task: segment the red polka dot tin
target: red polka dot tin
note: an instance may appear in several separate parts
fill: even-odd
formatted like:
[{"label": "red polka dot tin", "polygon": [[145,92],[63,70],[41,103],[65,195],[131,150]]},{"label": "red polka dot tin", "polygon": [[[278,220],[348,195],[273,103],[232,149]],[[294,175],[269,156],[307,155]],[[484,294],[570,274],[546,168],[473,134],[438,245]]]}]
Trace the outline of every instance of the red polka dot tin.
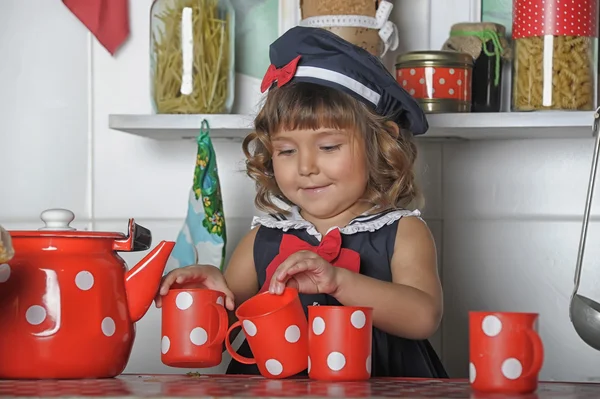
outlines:
[{"label": "red polka dot tin", "polygon": [[68,225],[75,218],[72,212],[62,209],[51,209],[43,212],[41,216],[46,225],[37,231],[10,231],[15,254],[9,262],[0,264],[0,373],[0,379],[66,379],[115,377],[123,371],[129,359],[135,335],[134,323],[142,318],[150,306],[157,292],[167,260],[175,243],[162,241],[128,272],[125,261],[116,253],[122,251],[141,251],[149,249],[151,242],[151,232],[129,220],[129,234],[106,232],[78,231]]},{"label": "red polka dot tin", "polygon": [[472,72],[474,61],[470,54],[451,51],[419,51],[402,54],[397,58],[396,67],[396,79],[399,84],[420,103],[423,110],[427,113],[456,112],[471,112],[472,82]]},{"label": "red polka dot tin", "polygon": [[598,0],[514,0],[514,9],[512,34],[514,39],[548,35],[565,36],[598,37]]},{"label": "red polka dot tin", "polygon": [[543,343],[536,330],[538,314],[532,313],[488,312],[469,312],[469,352],[470,356],[469,371],[470,384],[475,391],[494,393],[500,393],[525,394],[534,392],[538,385],[538,374],[542,368],[544,357]]}]

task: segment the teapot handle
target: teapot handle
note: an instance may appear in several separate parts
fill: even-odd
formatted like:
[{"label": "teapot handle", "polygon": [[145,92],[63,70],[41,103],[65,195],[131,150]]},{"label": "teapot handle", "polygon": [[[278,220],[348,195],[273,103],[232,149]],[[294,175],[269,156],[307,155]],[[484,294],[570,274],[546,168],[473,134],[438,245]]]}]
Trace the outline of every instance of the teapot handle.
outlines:
[{"label": "teapot handle", "polygon": [[126,251],[131,252],[148,250],[150,248],[152,241],[152,236],[150,230],[142,226],[135,223],[133,218],[129,219],[128,232],[129,232],[127,236],[124,240],[115,240],[113,247],[113,251]]}]

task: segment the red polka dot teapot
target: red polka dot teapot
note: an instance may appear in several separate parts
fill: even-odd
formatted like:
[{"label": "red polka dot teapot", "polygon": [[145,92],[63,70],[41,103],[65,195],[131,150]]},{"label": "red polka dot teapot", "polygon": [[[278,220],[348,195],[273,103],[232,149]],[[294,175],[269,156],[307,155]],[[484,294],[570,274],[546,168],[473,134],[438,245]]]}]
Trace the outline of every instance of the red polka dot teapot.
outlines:
[{"label": "red polka dot teapot", "polygon": [[123,371],[129,359],[135,335],[134,323],[143,317],[149,308],[158,289],[166,263],[175,243],[163,240],[136,265],[128,271],[124,260],[116,253],[120,251],[142,251],[150,248],[152,238],[149,230],[129,220],[128,233],[79,231],[69,226],[74,217],[72,212],[62,209],[49,209],[40,214],[45,226],[35,231],[10,231],[15,256],[6,263],[0,265],[0,378],[8,379],[75,378],[91,378],[114,377]]}]

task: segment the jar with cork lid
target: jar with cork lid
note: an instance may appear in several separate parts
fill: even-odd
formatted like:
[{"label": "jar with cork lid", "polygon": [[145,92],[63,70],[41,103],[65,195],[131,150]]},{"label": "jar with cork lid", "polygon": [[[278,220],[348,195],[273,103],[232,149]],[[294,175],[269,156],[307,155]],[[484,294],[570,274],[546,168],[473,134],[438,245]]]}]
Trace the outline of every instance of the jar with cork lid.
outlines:
[{"label": "jar with cork lid", "polygon": [[514,0],[513,22],[514,56],[513,66],[512,111],[558,110],[591,110],[597,107],[597,80],[598,56],[597,52],[598,22],[598,0]]}]

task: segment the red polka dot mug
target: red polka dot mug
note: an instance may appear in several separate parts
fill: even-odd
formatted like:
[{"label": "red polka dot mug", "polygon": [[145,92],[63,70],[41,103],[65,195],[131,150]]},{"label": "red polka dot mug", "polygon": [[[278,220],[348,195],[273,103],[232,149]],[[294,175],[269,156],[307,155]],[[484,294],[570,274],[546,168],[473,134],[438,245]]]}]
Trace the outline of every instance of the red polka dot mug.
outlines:
[{"label": "red polka dot mug", "polygon": [[[228,351],[234,359],[243,364],[256,364],[262,376],[266,378],[285,378],[300,373],[308,368],[308,351],[307,320],[299,298],[297,290],[287,287],[281,295],[272,294],[267,291],[254,296],[240,305],[236,311],[238,321],[231,325],[225,339],[226,347]],[[254,358],[249,358],[239,355],[233,348],[230,341],[230,333],[238,326],[242,327]]]},{"label": "red polka dot mug", "polygon": [[469,312],[469,348],[470,356],[469,373],[470,383],[474,391],[500,393],[517,393],[522,394],[534,392],[537,388],[538,380],[538,374],[542,367],[544,356],[543,343],[537,332],[535,326],[539,316],[535,313],[494,312]]},{"label": "red polka dot mug", "polygon": [[162,318],[161,360],[164,364],[172,367],[195,368],[207,368],[219,365],[222,360],[222,346],[228,326],[228,314],[224,307],[225,299],[225,294],[214,290],[198,288],[170,289],[167,295],[163,297]]},{"label": "red polka dot mug", "polygon": [[320,380],[340,381],[365,380],[371,377],[372,325],[372,308],[345,306],[308,306],[309,342],[309,359],[308,370],[310,378]]}]

